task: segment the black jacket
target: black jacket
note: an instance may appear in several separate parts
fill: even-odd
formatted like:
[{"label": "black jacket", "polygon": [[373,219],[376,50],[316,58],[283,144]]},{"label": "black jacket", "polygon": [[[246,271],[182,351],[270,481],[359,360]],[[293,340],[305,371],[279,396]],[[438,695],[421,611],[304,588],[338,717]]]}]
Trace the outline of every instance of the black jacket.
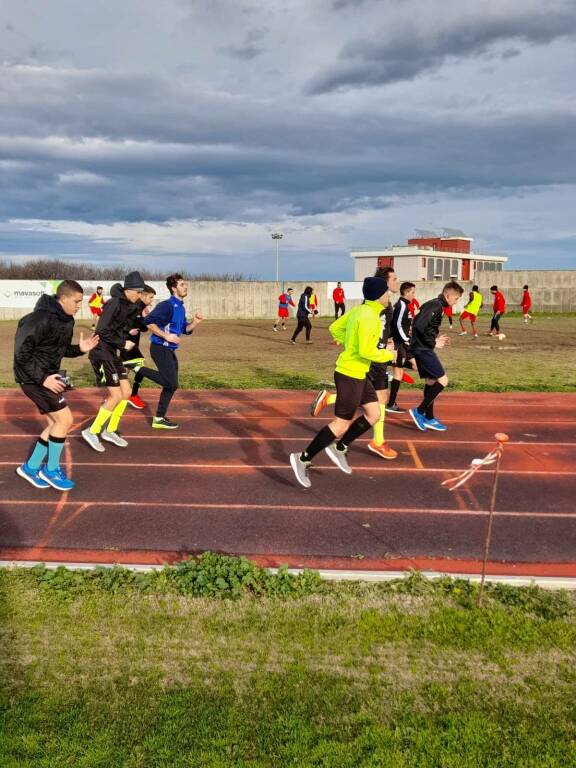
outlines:
[{"label": "black jacket", "polygon": [[83,354],[77,344],[71,344],[74,326],[74,317],[66,314],[55,296],[43,294],[39,299],[33,312],[20,319],[16,330],[13,369],[16,382],[20,384],[42,384],[47,377],[60,371],[62,357],[76,357]]},{"label": "black jacket", "polygon": [[127,339],[134,343],[134,348],[128,351],[122,348],[120,351],[120,356],[123,361],[133,359],[139,348],[141,333],[147,333],[149,329],[143,322],[143,312],[146,306],[141,300],[138,300],[135,305],[136,306],[134,322],[132,329],[136,329],[138,333],[129,335]]},{"label": "black jacket", "polygon": [[95,333],[99,336],[100,340],[98,346],[90,352],[89,359],[105,360],[117,357],[120,351],[128,340],[133,341],[133,337],[129,335],[130,330],[139,326],[138,315],[140,311],[139,306],[140,302],[133,303],[126,299],[121,284],[115,284],[110,291],[111,298],[103,305],[102,314],[97,325]]},{"label": "black jacket", "polygon": [[422,348],[434,349],[443,316],[443,309],[449,305],[442,294],[436,298],[424,303],[421,307],[419,313],[414,319],[412,325],[412,329],[411,348],[415,349]]},{"label": "black jacket", "polygon": [[392,322],[392,334],[395,344],[406,344],[410,342],[411,318],[410,314],[408,310],[409,301],[401,296],[398,301],[394,306]]},{"label": "black jacket", "polygon": [[[391,304],[389,304],[380,312],[381,334],[377,347],[380,349],[385,349],[391,334],[392,326],[393,308]],[[388,363],[384,365],[387,367]]]},{"label": "black jacket", "polygon": [[300,297],[297,309],[296,315],[298,319],[304,319],[313,314],[312,310],[310,309],[309,302],[309,297],[306,293],[302,293]]}]

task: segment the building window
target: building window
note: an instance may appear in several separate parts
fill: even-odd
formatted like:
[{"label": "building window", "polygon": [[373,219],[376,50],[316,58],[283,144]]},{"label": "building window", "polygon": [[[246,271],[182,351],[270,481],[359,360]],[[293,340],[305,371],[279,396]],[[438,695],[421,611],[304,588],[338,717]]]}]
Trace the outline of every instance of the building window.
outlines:
[{"label": "building window", "polygon": [[450,277],[458,279],[459,275],[459,262],[457,259],[453,259],[451,263],[451,272]]},{"label": "building window", "polygon": [[425,268],[426,266],[427,261],[426,257],[422,257],[422,267]]},{"label": "building window", "polygon": [[443,259],[436,259],[435,262],[436,262],[436,266],[434,275],[434,279],[442,279],[443,269]]}]

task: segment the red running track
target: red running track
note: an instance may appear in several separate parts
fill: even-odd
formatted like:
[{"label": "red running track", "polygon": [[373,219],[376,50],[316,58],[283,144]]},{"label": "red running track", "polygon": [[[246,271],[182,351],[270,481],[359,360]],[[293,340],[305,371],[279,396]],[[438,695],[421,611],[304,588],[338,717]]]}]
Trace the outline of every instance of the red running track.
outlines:
[{"label": "red running track", "polygon": [[[489,570],[495,574],[576,577],[576,394],[444,393],[437,409],[449,428],[448,433],[419,433],[406,415],[387,417],[386,438],[401,454],[395,462],[386,462],[367,451],[367,439],[356,442],[349,455],[355,474],[346,477],[322,454],[312,473],[313,487],[308,491],[296,484],[288,464],[288,453],[302,449],[326,419],[309,417],[310,393],[274,390],[178,392],[170,413],[182,426],[177,432],[151,431],[147,412],[129,411],[120,425],[130,447],[123,450],[107,444],[105,454],[94,453],[78,434],[94,415],[100,400],[97,390],[79,390],[68,397],[77,421],[66,449],[66,464],[78,487],[68,494],[35,489],[14,474],[15,467],[25,458],[42,423],[20,390],[0,390],[2,449],[0,453],[0,559],[148,564],[158,564],[207,550],[247,555],[263,564],[358,570],[402,570],[410,568],[458,573],[479,573],[492,473],[484,469],[465,487],[452,494],[441,487],[441,482],[466,468],[472,458],[484,456],[494,445],[494,432],[505,431],[510,437],[503,459]],[[155,404],[157,389],[143,392]],[[406,391],[403,404],[408,405],[412,395]]]}]

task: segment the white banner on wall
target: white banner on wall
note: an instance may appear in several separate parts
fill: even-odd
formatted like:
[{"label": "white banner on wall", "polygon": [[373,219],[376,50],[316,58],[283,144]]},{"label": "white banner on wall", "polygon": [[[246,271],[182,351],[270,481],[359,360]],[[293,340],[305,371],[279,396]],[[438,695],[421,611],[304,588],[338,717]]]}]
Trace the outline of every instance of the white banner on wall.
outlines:
[{"label": "white banner on wall", "polygon": [[[0,308],[15,309],[28,309],[32,311],[41,295],[45,294],[54,295],[61,280],[40,280],[36,281],[30,280],[21,281],[13,280],[0,280]],[[103,286],[105,299],[110,298],[110,288],[119,281],[79,281],[84,290],[84,295],[86,303],[91,295],[95,292],[98,285]],[[156,281],[148,283],[157,291],[157,301],[168,297],[168,291],[164,282]]]},{"label": "white banner on wall", "polygon": [[[363,281],[349,281],[347,282],[341,282],[341,286],[343,289],[347,300],[363,300],[362,289]],[[327,282],[327,298],[331,303],[333,300],[333,291],[337,286],[337,282]]]}]

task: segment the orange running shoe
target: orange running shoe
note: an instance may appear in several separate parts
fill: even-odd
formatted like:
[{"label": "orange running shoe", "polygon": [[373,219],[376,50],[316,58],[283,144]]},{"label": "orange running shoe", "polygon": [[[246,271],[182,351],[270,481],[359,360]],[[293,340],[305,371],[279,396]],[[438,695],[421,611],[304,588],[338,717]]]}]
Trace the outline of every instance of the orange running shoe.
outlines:
[{"label": "orange running shoe", "polygon": [[132,407],[136,409],[141,410],[145,408],[145,404],[143,400],[137,395],[136,395],[129,397],[128,402]]},{"label": "orange running shoe", "polygon": [[317,417],[328,404],[327,399],[329,395],[328,390],[324,389],[318,392],[311,404],[310,410],[311,416]]},{"label": "orange running shoe", "polygon": [[370,441],[368,445],[368,449],[374,453],[385,459],[390,460],[396,459],[398,455],[397,451],[389,447],[384,443],[379,446],[374,443],[374,441]]}]

